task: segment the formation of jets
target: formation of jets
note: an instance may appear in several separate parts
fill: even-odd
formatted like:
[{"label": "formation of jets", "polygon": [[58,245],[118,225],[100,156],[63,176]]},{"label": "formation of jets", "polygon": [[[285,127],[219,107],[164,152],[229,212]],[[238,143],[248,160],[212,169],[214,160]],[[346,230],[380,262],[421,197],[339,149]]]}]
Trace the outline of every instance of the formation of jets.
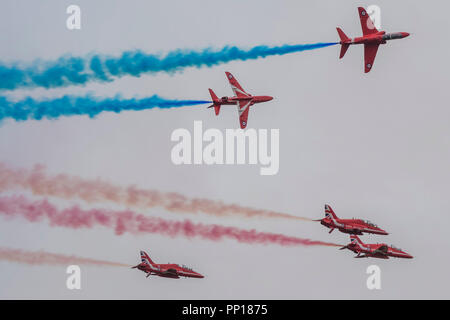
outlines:
[{"label": "formation of jets", "polygon": [[[410,34],[406,32],[387,33],[384,31],[379,31],[375,26],[367,11],[363,7],[358,7],[363,36],[351,39],[343,32],[341,28],[337,27],[337,31],[340,38],[341,49],[339,58],[342,59],[346,53],[350,45],[364,44],[364,53],[365,73],[370,72],[373,66],[379,46],[386,43],[391,40],[407,38]],[[243,89],[235,78],[230,72],[225,72],[235,96],[231,97],[225,96],[219,99],[212,89],[209,89],[213,104],[207,108],[214,108],[216,116],[218,116],[222,105],[237,105],[240,125],[241,129],[246,129],[248,117],[250,107],[255,104],[269,101],[274,98],[270,96],[253,96],[249,94]]]},{"label": "formation of jets", "polygon": [[[371,222],[360,219],[339,219],[329,205],[325,205],[325,218],[318,220],[322,225],[330,229],[329,233],[336,229],[343,233],[350,234],[350,243],[340,248],[340,250],[347,249],[357,254],[355,258],[369,257],[385,259],[391,257],[412,259],[412,256],[400,249],[383,243],[379,244],[364,244],[357,235],[369,234],[382,235],[389,235],[386,231]],[[377,29],[366,10],[358,6],[359,15],[362,29],[362,36],[351,39],[338,26],[337,31],[340,38],[340,60],[344,57],[350,45],[364,44],[364,55],[365,73],[371,72],[379,46],[390,40],[407,38],[410,34],[406,32],[387,33]],[[217,117],[222,105],[237,105],[239,120],[241,129],[246,129],[250,107],[256,104],[270,101],[274,98],[270,96],[255,96],[246,92],[230,72],[225,73],[235,96],[231,97],[224,96],[219,99],[212,89],[208,89],[212,99],[212,104],[207,108],[213,108]],[[155,264],[145,252],[140,251],[141,263],[133,267],[146,273],[146,277],[153,275],[168,278],[178,279],[181,277],[204,278],[204,276],[187,267],[176,264]]]},{"label": "formation of jets", "polygon": [[390,257],[402,258],[406,258],[410,259],[414,257],[400,249],[383,243],[379,244],[364,244],[358,236],[365,234],[363,233],[381,235],[388,235],[388,233],[371,222],[360,219],[339,219],[329,205],[325,205],[325,218],[313,221],[319,221],[324,226],[330,229],[329,233],[336,229],[343,233],[350,234],[350,238],[351,242],[347,245],[340,248],[339,250],[348,249],[358,254],[354,258],[360,258],[369,257],[387,259]]},{"label": "formation of jets", "polygon": [[[330,229],[329,233],[336,229],[343,233],[350,234],[350,243],[340,248],[340,250],[347,249],[357,254],[355,258],[371,258],[389,259],[389,257],[413,259],[413,256],[398,248],[392,245],[390,246],[384,243],[368,244],[362,242],[358,235],[363,235],[364,233],[380,235],[388,235],[388,233],[371,222],[360,219],[339,219],[331,207],[325,204],[325,215],[324,219],[314,220],[319,222],[324,226]],[[144,272],[147,278],[151,275],[167,278],[178,279],[181,277],[194,278],[204,278],[203,275],[186,266],[181,266],[177,264],[158,264],[154,263],[145,251],[140,251],[140,256],[141,262],[137,265],[132,267]]]},{"label": "formation of jets", "polygon": [[177,264],[157,264],[153,262],[145,251],[140,251],[140,255],[141,261],[138,265],[132,267],[142,271],[146,273],[147,278],[151,275],[155,275],[161,277],[167,278],[178,279],[181,277],[198,278],[204,278],[204,276],[196,272],[192,269],[185,266],[181,266]]}]

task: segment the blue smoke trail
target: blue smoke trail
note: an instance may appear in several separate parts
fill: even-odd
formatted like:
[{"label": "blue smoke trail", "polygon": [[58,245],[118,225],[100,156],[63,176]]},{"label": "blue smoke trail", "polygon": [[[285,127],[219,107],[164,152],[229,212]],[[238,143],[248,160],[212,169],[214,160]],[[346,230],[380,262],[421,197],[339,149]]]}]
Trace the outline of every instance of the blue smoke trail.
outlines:
[{"label": "blue smoke trail", "polygon": [[98,54],[88,57],[62,57],[52,62],[36,62],[30,66],[22,67],[18,64],[8,65],[0,63],[0,89],[11,90],[22,87],[39,87],[50,88],[63,87],[71,85],[83,85],[91,81],[107,82],[112,81],[114,77],[119,77],[128,75],[137,77],[145,73],[152,73],[163,72],[172,73],[188,67],[194,67],[199,68],[205,66],[209,67],[235,60],[244,60],[263,58],[274,55],[279,55],[316,49],[334,45],[338,43],[318,43],[314,44],[288,45],[271,47],[267,46],[257,46],[247,50],[234,46],[227,46],[219,50],[207,49],[197,51],[193,50],[175,50],[164,56],[152,54],[147,54],[141,51],[126,51],[119,57],[110,57]]},{"label": "blue smoke trail", "polygon": [[11,101],[4,97],[0,97],[0,121],[6,118],[11,118],[17,121],[23,121],[31,119],[38,120],[43,118],[56,119],[62,116],[87,115],[93,117],[102,112],[107,111],[119,113],[122,111],[131,110],[137,111],[146,109],[159,108],[163,109],[176,107],[191,106],[210,103],[210,101],[196,100],[167,100],[156,95],[146,98],[139,99],[135,98],[127,99],[123,99],[119,97],[100,99],[88,95],[83,97],[77,97],[67,95],[59,98],[44,100],[36,100],[30,97],[16,102]]}]

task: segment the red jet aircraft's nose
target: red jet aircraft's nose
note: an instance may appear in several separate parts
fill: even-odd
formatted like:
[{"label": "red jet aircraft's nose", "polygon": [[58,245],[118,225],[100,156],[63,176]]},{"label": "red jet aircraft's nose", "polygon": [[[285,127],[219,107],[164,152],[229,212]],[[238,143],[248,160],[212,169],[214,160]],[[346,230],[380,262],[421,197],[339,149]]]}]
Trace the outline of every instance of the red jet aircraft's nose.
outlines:
[{"label": "red jet aircraft's nose", "polygon": [[411,35],[409,34],[411,33],[404,32],[402,32],[403,38],[405,38]]}]

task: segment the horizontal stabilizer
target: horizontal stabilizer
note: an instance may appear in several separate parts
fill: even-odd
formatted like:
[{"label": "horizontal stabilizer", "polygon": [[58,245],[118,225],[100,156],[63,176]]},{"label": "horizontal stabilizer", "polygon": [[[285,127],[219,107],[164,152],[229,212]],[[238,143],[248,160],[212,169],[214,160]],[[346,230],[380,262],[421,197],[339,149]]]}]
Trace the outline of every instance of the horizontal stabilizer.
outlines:
[{"label": "horizontal stabilizer", "polygon": [[211,108],[214,107],[215,112],[216,116],[219,115],[221,104],[220,106],[219,100],[217,96],[213,91],[212,89],[209,89],[210,94],[213,101],[213,105],[212,105],[207,108]]},{"label": "horizontal stabilizer", "polygon": [[351,39],[347,37],[347,35],[338,27],[336,28],[342,44],[342,42],[349,42]]},{"label": "horizontal stabilizer", "polygon": [[340,57],[338,58],[342,59],[345,55],[345,54],[347,51],[349,47],[349,44],[342,44],[341,46]]},{"label": "horizontal stabilizer", "polygon": [[213,101],[214,102],[218,102],[218,100],[219,100],[217,96],[213,91],[212,89],[208,89],[210,94]]},{"label": "horizontal stabilizer", "polygon": [[340,42],[341,46],[340,57],[338,58],[342,59],[347,51],[350,45],[351,44],[347,43],[351,41],[351,39],[347,37],[347,36],[340,28],[336,28],[341,41]]}]

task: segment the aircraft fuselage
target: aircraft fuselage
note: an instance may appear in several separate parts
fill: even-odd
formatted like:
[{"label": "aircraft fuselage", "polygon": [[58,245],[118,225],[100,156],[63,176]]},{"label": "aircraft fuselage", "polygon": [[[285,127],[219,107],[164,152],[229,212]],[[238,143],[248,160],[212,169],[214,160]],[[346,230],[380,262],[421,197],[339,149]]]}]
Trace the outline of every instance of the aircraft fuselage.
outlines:
[{"label": "aircraft fuselage", "polygon": [[218,100],[217,103],[221,105],[235,105],[241,101],[252,101],[252,104],[255,104],[270,101],[274,98],[270,96],[259,96],[239,97],[234,96],[232,97],[223,97]]},{"label": "aircraft fuselage", "polygon": [[[181,267],[175,264],[156,264],[150,267],[147,263],[142,263],[132,268],[136,268],[141,271],[145,272],[148,276],[152,275],[156,275],[161,277],[175,279],[179,279],[180,277],[195,278],[204,278],[204,276],[192,270],[185,267]],[[167,272],[169,270],[173,270],[177,272],[175,273]]]},{"label": "aircraft fuselage", "polygon": [[357,219],[338,219],[324,218],[319,222],[324,226],[331,229],[337,229],[343,233],[350,234],[361,235],[364,233],[376,234],[381,235],[387,235],[388,233],[380,228],[368,225],[361,220]]},{"label": "aircraft fuselage", "polygon": [[[370,257],[384,259],[388,259],[389,257],[400,258],[412,259],[414,257],[399,249],[394,248],[386,245],[387,244],[382,244],[387,247],[387,252],[384,254],[375,251],[381,244],[362,244],[351,243],[346,247],[350,250],[359,255],[355,257]],[[361,256],[362,253],[365,256]]]},{"label": "aircraft fuselage", "polygon": [[401,39],[408,37],[410,34],[406,32],[404,32],[386,33],[385,31],[381,31],[376,33],[355,38],[344,41],[341,41],[340,44],[354,45],[357,44],[384,44],[388,41],[392,40]]}]

